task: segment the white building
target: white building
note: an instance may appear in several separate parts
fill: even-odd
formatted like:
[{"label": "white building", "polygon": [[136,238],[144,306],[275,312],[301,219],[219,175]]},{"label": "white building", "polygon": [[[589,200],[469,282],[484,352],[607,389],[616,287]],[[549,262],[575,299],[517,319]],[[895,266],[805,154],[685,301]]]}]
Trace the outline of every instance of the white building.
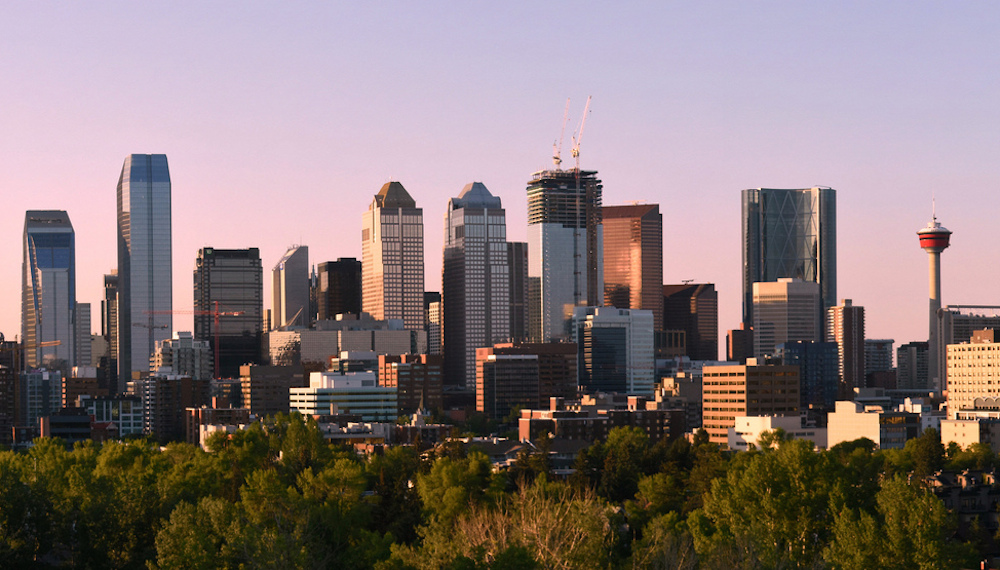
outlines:
[{"label": "white building", "polygon": [[654,353],[653,316],[650,310],[624,309],[612,307],[578,307],[574,310],[572,322],[572,338],[578,347],[579,387],[586,392],[616,392],[651,397],[654,393]]},{"label": "white building", "polygon": [[908,412],[888,410],[879,405],[868,405],[852,401],[837,401],[835,412],[828,414],[827,443],[830,448],[842,442],[853,441],[860,438],[870,439],[881,449],[903,449],[906,441],[922,434],[920,414]]},{"label": "white building", "polygon": [[210,380],[213,375],[213,354],[210,342],[195,340],[192,333],[187,331],[175,332],[172,339],[156,341],[154,353],[150,355],[150,372],[155,375],[166,374],[171,374],[199,379]]},{"label": "white building", "polygon": [[808,341],[819,342],[823,340],[822,333],[820,285],[815,282],[789,278],[782,278],[772,282],[761,282],[753,283],[753,323],[754,355],[760,357],[775,354],[777,345],[792,341]]},{"label": "white building", "polygon": [[801,427],[802,419],[798,416],[736,416],[735,421],[735,427],[728,428],[728,445],[730,449],[741,451],[747,450],[751,444],[756,446],[763,432],[773,432],[781,428],[789,436],[795,439],[805,439],[813,442],[818,449],[825,449],[827,445],[827,428]]},{"label": "white building", "polygon": [[360,415],[365,422],[380,421],[394,421],[397,417],[397,387],[380,387],[375,372],[362,372],[342,374],[333,372],[312,372],[310,376],[310,386],[305,388],[289,388],[290,411],[296,411],[305,415],[325,415],[339,413]]},{"label": "white building", "polygon": [[283,330],[295,327],[307,327],[311,324],[308,246],[291,246],[272,270],[272,294],[273,298],[272,325],[274,329]]},{"label": "white building", "polygon": [[1000,398],[1000,343],[995,342],[994,330],[974,331],[971,342],[947,345],[947,398],[948,418],[955,419],[960,411],[975,409],[975,399],[980,398]]}]

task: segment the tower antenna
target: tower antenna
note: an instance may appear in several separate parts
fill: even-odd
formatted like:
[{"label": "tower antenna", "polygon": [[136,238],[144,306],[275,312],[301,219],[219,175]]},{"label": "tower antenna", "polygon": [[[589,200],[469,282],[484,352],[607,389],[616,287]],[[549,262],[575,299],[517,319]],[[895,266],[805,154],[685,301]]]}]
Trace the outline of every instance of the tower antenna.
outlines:
[{"label": "tower antenna", "polygon": [[568,111],[570,102],[570,98],[567,98],[560,132],[560,136],[558,142],[558,146],[554,141],[553,148],[553,162],[557,170],[560,170],[561,161],[561,151],[563,143],[565,129],[568,119]]}]

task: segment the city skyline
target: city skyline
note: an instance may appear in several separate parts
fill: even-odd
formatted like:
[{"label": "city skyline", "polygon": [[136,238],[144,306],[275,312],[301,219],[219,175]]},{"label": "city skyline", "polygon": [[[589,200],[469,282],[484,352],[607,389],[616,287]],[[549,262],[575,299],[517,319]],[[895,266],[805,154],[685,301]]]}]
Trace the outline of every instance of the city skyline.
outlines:
[{"label": "city skyline", "polygon": [[[102,297],[102,275],[115,268],[113,180],[125,155],[138,151],[170,156],[174,201],[174,309],[191,308],[190,273],[199,247],[257,248],[269,268],[293,242],[311,246],[315,261],[360,256],[358,219],[373,189],[390,179],[401,181],[432,220],[444,213],[448,196],[470,180],[482,181],[505,203],[510,241],[526,240],[525,177],[549,165],[550,144],[559,137],[562,104],[571,95],[569,134],[575,130],[586,95],[594,95],[580,167],[601,171],[605,204],[656,203],[664,214],[664,284],[690,279],[717,284],[720,331],[737,327],[740,316],[739,191],[744,188],[830,186],[838,190],[838,295],[865,306],[868,335],[904,342],[926,340],[926,254],[915,244],[914,232],[928,220],[935,192],[939,220],[956,234],[942,262],[942,304],[998,305],[988,287],[1000,270],[989,244],[990,214],[999,208],[996,129],[1000,116],[992,106],[1000,85],[983,70],[999,57],[998,40],[986,32],[1000,13],[984,3],[937,9],[926,5],[726,7],[608,7],[586,10],[512,5],[490,14],[468,7],[455,13],[396,6],[281,10],[266,6],[244,11],[238,21],[200,6],[179,4],[167,15],[142,7],[66,6],[55,13],[39,6],[4,6],[0,58],[14,87],[0,94],[8,136],[0,142],[8,166],[0,175],[8,200],[0,259],[0,286],[17,291],[20,222],[26,210],[67,210],[77,234],[77,301],[96,305]],[[441,235],[433,229],[425,235],[426,289],[439,291]],[[543,27],[556,18],[587,35],[587,42],[551,46]],[[0,330],[10,339],[19,331],[19,302],[0,305]],[[192,330],[190,317],[175,318],[174,330]],[[517,85],[543,85],[526,98]],[[40,28],[62,41],[40,43]],[[394,80],[410,87],[397,93],[386,86]],[[566,66],[554,74],[552,60]]]}]

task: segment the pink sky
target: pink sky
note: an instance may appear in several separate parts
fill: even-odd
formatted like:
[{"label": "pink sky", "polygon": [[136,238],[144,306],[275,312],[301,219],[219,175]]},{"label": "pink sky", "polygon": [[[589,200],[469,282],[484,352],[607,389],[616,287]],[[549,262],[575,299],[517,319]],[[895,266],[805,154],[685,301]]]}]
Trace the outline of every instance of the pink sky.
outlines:
[{"label": "pink sky", "polygon": [[[914,233],[929,221],[932,194],[942,223],[954,232],[951,248],[943,254],[944,303],[1000,305],[995,220],[1000,208],[1000,36],[1000,7],[991,3],[661,3],[353,3],[60,3],[32,2],[0,5],[0,245],[0,284],[9,301],[0,305],[0,331],[10,338],[20,333],[21,236],[25,209],[67,209],[76,230],[78,301],[92,303],[97,332],[103,275],[116,266],[115,187],[124,157],[131,153],[167,153],[173,182],[174,307],[191,309],[193,262],[199,247],[259,247],[267,272],[291,243],[308,244],[312,263],[360,255],[360,219],[373,194],[389,179],[400,180],[424,210],[427,288],[439,288],[445,203],[470,181],[481,181],[505,202],[510,240],[526,236],[525,184],[532,172],[547,167],[567,96],[572,98],[564,155],[588,94],[594,97],[581,152],[581,167],[600,171],[606,204],[659,203],[664,216],[664,282],[712,281],[720,292],[720,330],[735,327],[740,319],[740,189],[830,186],[838,190],[839,295],[866,307],[868,338],[926,340],[927,262]],[[179,316],[174,328],[190,331],[191,317]]]}]

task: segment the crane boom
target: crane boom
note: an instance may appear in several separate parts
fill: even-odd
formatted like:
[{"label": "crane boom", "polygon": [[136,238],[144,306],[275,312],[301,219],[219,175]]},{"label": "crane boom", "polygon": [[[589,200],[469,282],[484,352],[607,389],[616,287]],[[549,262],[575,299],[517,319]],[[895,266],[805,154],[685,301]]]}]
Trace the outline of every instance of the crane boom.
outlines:
[{"label": "crane boom", "polygon": [[554,142],[553,149],[553,163],[558,171],[562,162],[561,157],[561,151],[564,138],[565,128],[568,121],[568,113],[570,101],[570,98],[567,98],[559,137],[558,146]]},{"label": "crane boom", "polygon": [[587,117],[589,113],[589,107],[591,102],[592,96],[588,96],[588,97],[578,130],[573,136],[573,147],[571,153],[575,160],[577,169],[579,169],[579,162],[580,146]]}]

